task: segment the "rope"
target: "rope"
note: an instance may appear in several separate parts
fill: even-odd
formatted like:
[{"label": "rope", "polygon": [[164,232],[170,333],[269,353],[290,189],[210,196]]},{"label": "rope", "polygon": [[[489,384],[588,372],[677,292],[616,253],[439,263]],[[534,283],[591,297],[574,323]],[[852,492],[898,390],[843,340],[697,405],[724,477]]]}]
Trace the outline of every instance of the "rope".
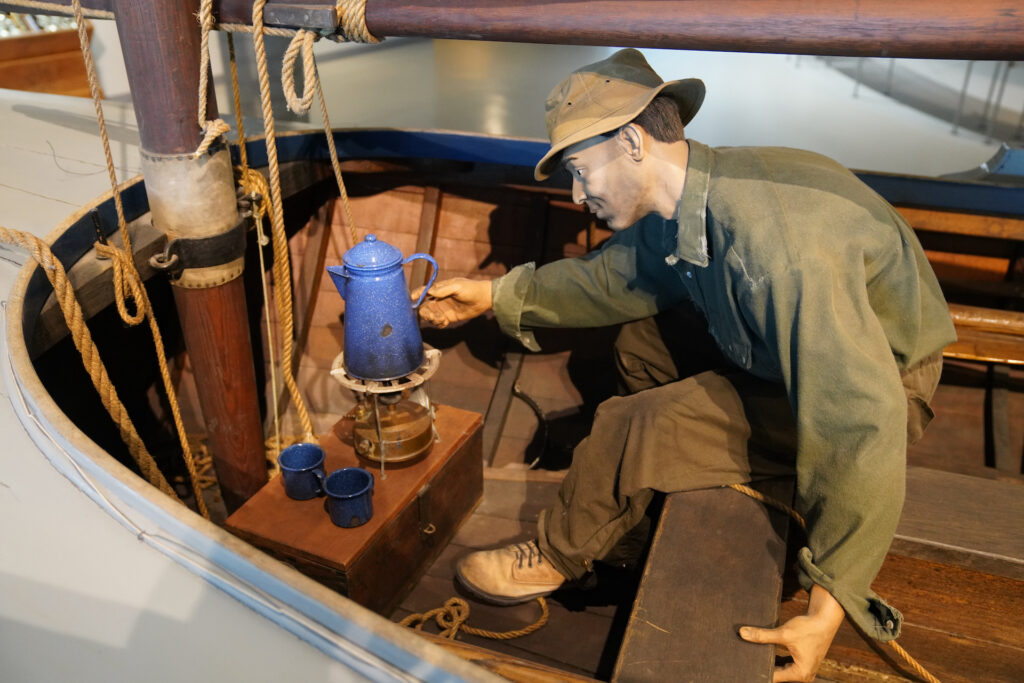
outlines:
[{"label": "rope", "polygon": [[33,235],[0,227],[0,241],[17,246],[28,251],[47,277],[53,287],[56,299],[62,311],[76,348],[105,409],[118,427],[121,437],[145,479],[161,491],[174,499],[179,498],[160,471],[135,428],[111,381],[87,326],[83,312],[61,262],[55,258],[49,246]]},{"label": "rope", "polygon": [[208,120],[206,116],[208,103],[208,87],[210,58],[209,49],[209,34],[215,25],[212,9],[212,0],[202,0],[199,15],[199,19],[201,27],[201,39],[198,93],[199,103],[197,111],[198,126],[203,132],[203,138],[199,146],[194,153],[194,158],[199,158],[206,153],[211,144],[219,137],[230,130],[230,126],[221,119]]},{"label": "rope", "polygon": [[279,168],[276,145],[276,139],[263,30],[263,11],[267,0],[256,0],[253,7],[253,34],[262,107],[264,117],[265,141],[268,158],[272,237],[274,253],[274,291],[282,337],[282,369],[285,384],[295,404],[303,430],[309,439],[314,439],[311,420],[294,378],[292,352],[294,328],[291,279],[288,244],[283,215]]},{"label": "rope", "polygon": [[543,627],[549,619],[549,610],[544,597],[535,598],[541,607],[541,616],[532,624],[521,629],[499,632],[471,627],[466,624],[470,611],[469,605],[464,599],[453,597],[446,601],[444,606],[421,613],[410,614],[398,623],[403,626],[411,626],[420,631],[426,623],[433,619],[441,630],[440,636],[454,640],[460,630],[469,634],[491,639],[506,640],[525,636]]},{"label": "rope", "polygon": [[[266,180],[261,173],[249,168],[248,163],[236,56],[233,35],[227,34],[232,89],[236,122],[239,130],[237,143],[240,155],[239,184],[245,194],[254,200],[253,215],[258,237],[262,295],[267,336],[268,352],[270,359],[275,358],[273,327],[270,312],[270,301],[268,293],[263,248],[269,241],[263,229],[263,218],[269,210],[269,188]],[[271,394],[273,403],[274,443],[280,444],[280,415],[278,401],[276,363],[271,362],[270,368]],[[267,457],[275,471],[277,467],[276,455],[280,450],[279,446],[273,457]]]},{"label": "rope", "polygon": [[350,246],[355,246],[358,242],[356,227],[346,187],[342,178],[342,173],[335,145],[320,81],[314,70],[315,87],[320,105],[322,119],[325,131],[325,135],[329,150],[332,167],[342,200],[348,225],[351,242]]},{"label": "rope", "polygon": [[[98,78],[91,52],[80,0],[71,1],[102,142],[123,245],[122,249],[110,245],[96,244],[97,254],[112,259],[115,299],[119,314],[128,325],[135,325],[147,317],[163,382],[182,449],[183,457],[191,479],[198,509],[205,518],[209,519],[209,513],[198,483],[198,476],[167,363],[165,350],[149,298],[133,260],[130,236],[125,219],[100,98]],[[116,396],[91,337],[85,343],[85,337],[88,333],[81,310],[76,301],[77,316],[68,317],[68,310],[62,305],[73,338],[105,407],[118,424],[122,437],[147,480],[166,493],[177,497],[147,452],[120,401]],[[135,303],[136,313],[130,314],[127,309],[127,301],[130,297]],[[73,300],[73,293],[68,283],[67,290]],[[58,285],[51,279],[56,291]]]},{"label": "rope", "polygon": [[[282,86],[290,109],[295,113],[306,114],[311,107],[314,90],[320,105],[320,112],[333,171],[345,211],[352,247],[358,242],[356,227],[335,144],[325,100],[313,53],[313,45],[318,36],[309,31],[299,31],[294,37],[285,53],[282,65]],[[300,98],[296,96],[294,86],[294,76],[295,58],[300,51],[303,55],[304,95]]]},{"label": "rope", "polygon": [[[289,109],[298,114],[304,114],[308,112],[312,104],[314,89],[310,87],[310,79],[315,77],[315,68],[313,50],[313,45],[317,37],[313,32],[304,30],[296,33],[289,45],[283,57],[282,66],[282,87]],[[295,57],[301,52],[303,57],[304,95],[300,98],[296,95],[294,79]]]},{"label": "rope", "polygon": [[[742,484],[729,484],[728,487],[740,492],[765,504],[780,510],[787,514],[799,524],[802,529],[806,532],[807,527],[804,519],[796,510],[782,502],[770,497]],[[942,683],[929,672],[901,646],[894,639],[887,642],[901,658],[922,678],[929,683]]]},{"label": "rope", "polygon": [[922,678],[929,683],[941,683],[938,679],[928,671],[901,646],[894,640],[893,640],[888,643],[904,661]]}]

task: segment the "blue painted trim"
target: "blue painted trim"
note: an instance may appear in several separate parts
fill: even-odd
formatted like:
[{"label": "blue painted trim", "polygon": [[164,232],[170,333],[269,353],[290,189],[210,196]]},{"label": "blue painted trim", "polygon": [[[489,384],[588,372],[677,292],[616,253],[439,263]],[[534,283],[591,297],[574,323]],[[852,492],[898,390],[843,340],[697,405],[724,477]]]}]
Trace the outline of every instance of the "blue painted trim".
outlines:
[{"label": "blue painted trim", "polygon": [[[504,138],[462,133],[384,129],[370,130],[336,131],[333,137],[341,159],[372,158],[427,158],[533,167],[546,152],[549,146],[543,141]],[[923,206],[942,209],[1024,216],[1024,187],[1002,186],[983,182],[908,176],[860,171],[857,176],[891,203]],[[328,160],[329,152],[322,132],[278,137],[278,159],[283,162],[305,159]],[[268,163],[263,139],[247,142],[247,153],[251,165],[259,167]],[[237,148],[232,151],[237,161]]]},{"label": "blue painted trim", "polygon": [[[515,139],[460,133],[384,129],[370,130],[336,131],[333,136],[340,159],[372,158],[427,158],[471,162],[506,164],[517,166],[533,167],[546,152],[549,145],[540,141]],[[285,162],[306,159],[328,160],[330,152],[322,132],[297,135],[285,135],[277,139],[279,162]],[[246,151],[250,165],[258,167],[268,164],[264,140],[247,141]],[[238,161],[237,148],[232,148],[233,160]]]},{"label": "blue painted trim", "polygon": [[1012,216],[1024,216],[1024,186],[1017,187],[979,182],[936,178],[901,176],[888,174],[861,172],[857,176],[888,201],[895,204],[971,212],[997,214]]}]

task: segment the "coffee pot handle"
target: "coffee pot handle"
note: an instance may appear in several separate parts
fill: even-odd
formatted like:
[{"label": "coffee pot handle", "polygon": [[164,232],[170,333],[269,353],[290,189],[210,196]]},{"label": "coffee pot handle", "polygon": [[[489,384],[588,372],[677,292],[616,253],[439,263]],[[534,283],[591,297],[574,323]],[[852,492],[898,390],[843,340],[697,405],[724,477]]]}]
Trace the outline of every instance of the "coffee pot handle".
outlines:
[{"label": "coffee pot handle", "polygon": [[428,254],[422,253],[417,253],[410,256],[403,261],[403,266],[416,259],[424,259],[430,262],[432,266],[432,272],[428,282],[424,288],[419,298],[412,308],[415,309],[419,307],[436,278],[438,271],[438,267],[435,259]]}]

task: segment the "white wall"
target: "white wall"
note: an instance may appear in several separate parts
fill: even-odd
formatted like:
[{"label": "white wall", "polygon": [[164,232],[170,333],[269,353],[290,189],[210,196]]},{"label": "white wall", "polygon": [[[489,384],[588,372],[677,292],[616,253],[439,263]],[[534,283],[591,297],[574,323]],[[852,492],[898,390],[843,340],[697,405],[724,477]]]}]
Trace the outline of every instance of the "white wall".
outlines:
[{"label": "white wall", "polygon": [[[949,124],[906,107],[866,87],[855,91],[853,81],[814,57],[663,50],[643,50],[651,63],[665,78],[701,77],[709,89],[703,109],[687,129],[690,136],[712,145],[779,145],[805,148],[824,153],[853,168],[937,176],[974,168],[993,155],[999,143],[962,131],[954,137]],[[543,102],[548,91],[570,70],[610,54],[611,48],[493,43],[470,41],[429,41],[388,39],[378,46],[340,45],[321,40],[315,48],[333,127],[392,126],[449,129],[526,137],[544,137]],[[130,97],[113,22],[96,20],[93,44],[104,90],[113,99]],[[261,120],[250,34],[235,34],[242,73],[247,134],[259,131]],[[211,55],[221,114],[231,114],[230,86],[227,80],[225,37],[219,33],[212,42]],[[279,104],[274,108],[282,127],[320,127],[319,113],[299,118]],[[272,88],[279,94],[280,59],[288,39],[268,40]],[[921,63],[929,77],[963,81],[955,63]]]}]

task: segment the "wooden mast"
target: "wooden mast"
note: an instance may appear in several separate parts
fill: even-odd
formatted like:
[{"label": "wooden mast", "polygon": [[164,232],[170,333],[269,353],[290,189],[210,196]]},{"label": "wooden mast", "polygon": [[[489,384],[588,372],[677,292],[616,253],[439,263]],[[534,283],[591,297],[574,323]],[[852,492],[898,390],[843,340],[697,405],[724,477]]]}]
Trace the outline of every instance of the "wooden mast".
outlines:
[{"label": "wooden mast", "polygon": [[[114,10],[140,135],[143,158],[162,172],[145,175],[156,227],[167,230],[160,222],[177,222],[180,216],[157,215],[153,197],[163,195],[172,212],[186,211],[190,203],[206,202],[200,215],[218,214],[238,222],[230,171],[226,176],[204,177],[197,187],[190,166],[214,162],[189,159],[203,138],[197,121],[200,43],[197,0],[117,0]],[[197,386],[198,394],[222,494],[229,511],[238,507],[264,484],[267,477],[256,383],[242,278],[236,276],[223,284],[172,288]],[[181,230],[195,228],[191,235],[208,236],[212,230],[185,212],[187,225]],[[207,119],[218,117],[213,87],[208,90]],[[185,169],[175,183],[165,183],[165,168]]]}]

